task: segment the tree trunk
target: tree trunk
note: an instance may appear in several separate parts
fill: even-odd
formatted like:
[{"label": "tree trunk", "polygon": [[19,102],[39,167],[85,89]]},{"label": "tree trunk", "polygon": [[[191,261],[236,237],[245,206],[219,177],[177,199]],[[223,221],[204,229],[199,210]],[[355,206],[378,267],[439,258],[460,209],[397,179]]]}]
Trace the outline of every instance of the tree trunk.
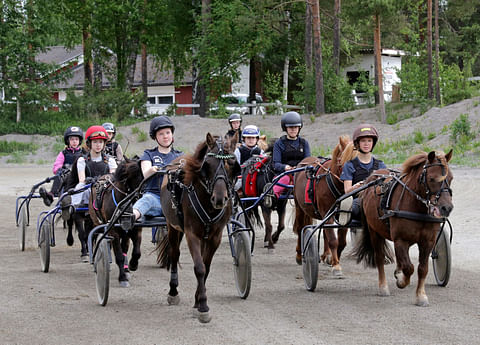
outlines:
[{"label": "tree trunk", "polygon": [[441,104],[440,82],[439,71],[440,60],[439,53],[439,43],[440,39],[439,32],[439,0],[435,0],[435,96],[437,104]]},{"label": "tree trunk", "polygon": [[93,70],[93,76],[94,80],[93,81],[94,89],[96,93],[100,93],[103,87],[103,77],[102,64],[102,60],[99,43],[98,40],[94,39],[92,40],[93,44],[92,50]]},{"label": "tree trunk", "polygon": [[17,96],[16,107],[17,105],[16,110],[17,110],[16,113],[16,123],[20,123],[21,121],[21,109],[20,98],[18,97]]},{"label": "tree trunk", "polygon": [[305,61],[307,73],[311,72],[313,64],[312,61],[312,11],[311,7],[310,2],[309,0],[306,1],[305,25]]},{"label": "tree trunk", "polygon": [[[288,89],[289,67],[289,56],[288,47],[287,49],[287,53],[284,60],[283,79],[283,99],[287,104],[288,96]],[[287,47],[291,46],[290,45],[290,16],[290,12],[286,10],[287,22]]]},{"label": "tree trunk", "polygon": [[84,92],[89,93],[94,80],[93,75],[92,47],[92,42],[91,35],[87,28],[84,28],[82,32],[82,44],[84,60]]},{"label": "tree trunk", "polygon": [[[200,117],[206,117],[209,106],[207,98],[207,89],[206,84],[208,81],[207,75],[205,71],[197,67],[197,76],[195,98],[195,103],[199,104],[198,112]],[[201,16],[202,26],[202,35],[205,35],[209,22],[210,24],[211,18],[210,14],[211,12],[211,0],[202,0]],[[201,54],[197,54],[197,59],[203,58]]]},{"label": "tree trunk", "polygon": [[127,91],[131,91],[134,85],[134,81],[136,66],[138,47],[139,49],[139,37],[137,36],[130,41],[130,47],[128,48],[130,52],[130,55],[128,56],[127,65],[127,80],[126,89]]},{"label": "tree trunk", "polygon": [[428,84],[428,98],[432,100],[434,96],[433,91],[433,78],[432,45],[432,0],[427,0],[427,62]]},{"label": "tree trunk", "polygon": [[141,67],[141,76],[142,90],[144,97],[145,102],[147,101],[148,95],[148,73],[147,56],[147,52],[146,45],[142,43]]},{"label": "tree trunk", "polygon": [[[256,73],[256,58],[252,57],[249,62],[249,101],[250,103],[255,100],[256,100],[256,86],[257,82]],[[255,112],[252,106],[250,109],[250,114],[254,114]]]},{"label": "tree trunk", "polygon": [[374,17],[375,26],[374,37],[375,62],[376,70],[375,68],[376,74],[376,78],[378,81],[378,94],[379,102],[378,104],[381,116],[381,122],[385,124],[386,122],[386,117],[384,100],[383,81],[382,73],[381,50],[381,37],[380,18],[380,14],[375,14]]},{"label": "tree trunk", "polygon": [[315,67],[315,75],[316,97],[316,108],[315,110],[316,114],[325,114],[324,96],[323,73],[322,57],[321,36],[321,32],[319,4],[319,0],[309,0],[311,5],[312,11],[313,33],[314,45]]},{"label": "tree trunk", "polygon": [[341,31],[340,26],[341,0],[335,0],[334,7],[334,14],[333,37],[333,59],[334,69],[337,76],[340,74],[340,35]]}]

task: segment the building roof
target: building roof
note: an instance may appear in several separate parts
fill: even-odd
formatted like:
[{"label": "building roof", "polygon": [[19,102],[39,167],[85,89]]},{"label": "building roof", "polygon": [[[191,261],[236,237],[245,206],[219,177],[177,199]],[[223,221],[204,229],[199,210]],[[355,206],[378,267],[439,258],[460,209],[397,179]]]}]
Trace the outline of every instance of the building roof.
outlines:
[{"label": "building roof", "polygon": [[[83,57],[82,46],[78,45],[72,49],[68,49],[62,46],[57,46],[47,47],[47,51],[37,56],[37,60],[46,63],[55,63],[61,66],[65,66],[71,64],[71,69],[72,76],[67,80],[56,83],[55,86],[60,89],[83,89],[85,83]],[[161,86],[174,84],[174,72],[169,70],[166,71],[160,70],[159,66],[155,61],[152,55],[147,56],[147,72],[148,86]],[[141,56],[137,54],[136,66],[133,87],[137,87],[141,86]],[[186,74],[181,82],[183,84],[192,84],[192,75]],[[108,76],[104,73],[102,83],[104,88],[111,86]]]}]

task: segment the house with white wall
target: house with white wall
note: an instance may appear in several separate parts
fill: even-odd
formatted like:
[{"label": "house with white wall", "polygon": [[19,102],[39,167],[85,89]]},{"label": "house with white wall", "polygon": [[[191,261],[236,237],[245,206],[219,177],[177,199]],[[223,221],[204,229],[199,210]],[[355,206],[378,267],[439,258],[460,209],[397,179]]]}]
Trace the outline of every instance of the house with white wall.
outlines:
[{"label": "house with white wall", "polygon": [[[393,86],[400,83],[400,79],[397,74],[397,70],[401,70],[401,59],[405,54],[402,50],[386,49],[382,49],[382,59],[381,59],[383,75],[383,80],[384,98],[387,102],[391,101]],[[354,63],[344,69],[343,72],[345,77],[352,86],[360,77],[364,73],[373,83],[375,76],[375,62],[373,49],[365,50],[355,59]],[[362,90],[353,90],[355,101],[357,105],[367,104],[367,99],[362,94]]]}]

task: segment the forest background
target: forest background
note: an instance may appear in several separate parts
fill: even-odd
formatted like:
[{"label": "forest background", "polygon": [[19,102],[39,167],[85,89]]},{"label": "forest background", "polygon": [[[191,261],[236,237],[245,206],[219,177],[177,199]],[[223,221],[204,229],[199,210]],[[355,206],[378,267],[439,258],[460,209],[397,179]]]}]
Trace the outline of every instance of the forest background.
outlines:
[{"label": "forest background", "polygon": [[[415,112],[392,110],[392,104],[383,105],[381,65],[377,65],[374,81],[360,78],[355,88],[363,90],[378,112],[379,122],[393,124],[415,113],[420,115],[433,106],[443,106],[479,95],[479,87],[474,77],[480,75],[480,2],[472,0],[214,0],[56,0],[0,0],[0,90],[4,90],[6,102],[0,103],[0,134],[15,133],[57,135],[73,122],[85,128],[93,122],[111,121],[121,125],[148,119],[145,108],[147,75],[143,75],[143,87],[132,92],[133,73],[137,54],[154,56],[159,68],[173,70],[178,83],[187,73],[193,76],[193,102],[200,105],[199,113],[201,117],[210,116],[208,105],[238,77],[238,66],[249,62],[252,69],[260,65],[264,99],[303,106],[303,112],[314,117],[329,113],[353,110],[352,87],[341,74],[342,67],[349,65],[363,51],[374,51],[377,58],[382,47],[403,50],[406,54],[402,59],[400,93],[401,103],[420,110]],[[35,57],[50,45],[72,46],[83,44],[85,86],[81,97],[72,93],[59,105],[52,97],[54,83],[69,76],[66,67],[59,73],[59,66],[37,62]],[[464,114],[457,122],[457,136],[466,145],[479,135]],[[109,76],[111,88],[103,90],[99,82],[104,74]],[[255,93],[255,73],[250,73],[250,95]],[[59,111],[50,111],[55,106],[59,106]]]}]

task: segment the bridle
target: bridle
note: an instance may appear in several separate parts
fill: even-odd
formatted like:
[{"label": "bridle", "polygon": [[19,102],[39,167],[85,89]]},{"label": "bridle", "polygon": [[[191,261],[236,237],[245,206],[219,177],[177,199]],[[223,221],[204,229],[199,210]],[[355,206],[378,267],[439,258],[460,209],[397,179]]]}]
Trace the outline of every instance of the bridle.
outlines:
[{"label": "bridle", "polygon": [[[450,187],[447,179],[448,169],[441,161],[441,160],[437,158],[438,162],[424,165],[422,172],[419,178],[419,183],[425,187],[426,195],[426,202],[425,204],[427,207],[436,206],[440,198],[442,193],[449,193],[450,196],[452,196],[452,191]],[[429,187],[427,179],[427,169],[436,166],[440,166],[441,168],[443,180],[442,179],[442,184],[439,190],[435,194],[434,201],[431,201],[431,197],[433,194]]]}]

